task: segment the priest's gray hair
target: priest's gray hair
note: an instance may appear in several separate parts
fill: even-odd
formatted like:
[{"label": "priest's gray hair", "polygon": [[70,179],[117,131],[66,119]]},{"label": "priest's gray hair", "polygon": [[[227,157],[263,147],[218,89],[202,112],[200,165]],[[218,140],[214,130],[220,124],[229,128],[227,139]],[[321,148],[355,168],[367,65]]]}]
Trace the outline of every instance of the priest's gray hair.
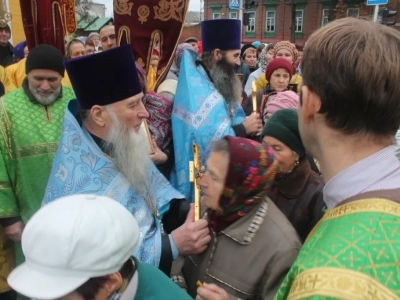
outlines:
[{"label": "priest's gray hair", "polygon": [[88,109],[81,109],[79,112],[79,116],[82,122],[88,122],[90,119],[90,110]]}]

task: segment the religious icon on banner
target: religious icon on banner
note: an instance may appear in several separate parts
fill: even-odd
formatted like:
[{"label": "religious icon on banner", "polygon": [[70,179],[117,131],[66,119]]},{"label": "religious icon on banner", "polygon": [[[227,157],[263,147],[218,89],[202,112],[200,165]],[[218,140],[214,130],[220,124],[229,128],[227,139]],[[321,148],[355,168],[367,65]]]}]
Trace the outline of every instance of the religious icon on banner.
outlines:
[{"label": "religious icon on banner", "polygon": [[[131,44],[136,61],[145,69],[149,86],[154,90],[165,77],[168,69],[173,59],[184,24],[188,7],[189,0],[122,0],[114,1],[114,21],[117,37],[118,45]],[[129,14],[125,13],[129,5],[132,4]]]}]

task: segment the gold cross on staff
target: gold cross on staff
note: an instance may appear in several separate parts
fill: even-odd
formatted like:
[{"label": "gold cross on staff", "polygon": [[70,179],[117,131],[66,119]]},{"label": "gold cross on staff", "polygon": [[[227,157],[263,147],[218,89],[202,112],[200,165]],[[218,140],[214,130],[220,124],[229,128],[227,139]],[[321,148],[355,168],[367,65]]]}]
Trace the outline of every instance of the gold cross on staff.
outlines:
[{"label": "gold cross on staff", "polygon": [[193,144],[193,161],[189,161],[189,181],[194,183],[194,195],[195,217],[195,221],[199,220],[201,211],[200,204],[200,179],[202,176],[204,172],[204,168],[201,164],[200,152],[200,148],[198,144]]}]

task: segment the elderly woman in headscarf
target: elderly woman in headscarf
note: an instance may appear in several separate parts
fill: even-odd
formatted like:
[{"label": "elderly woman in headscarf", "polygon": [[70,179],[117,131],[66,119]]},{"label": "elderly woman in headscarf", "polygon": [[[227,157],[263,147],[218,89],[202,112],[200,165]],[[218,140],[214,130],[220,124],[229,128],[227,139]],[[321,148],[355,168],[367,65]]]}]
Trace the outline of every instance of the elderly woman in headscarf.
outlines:
[{"label": "elderly woman in headscarf", "polygon": [[171,117],[173,102],[167,98],[152,91],[147,91],[147,84],[145,71],[136,63],[136,67],[139,77],[140,82],[144,95],[143,102],[149,114],[149,118],[147,119],[148,127],[153,139],[154,154],[151,154],[150,157],[161,173],[162,173],[168,180],[173,163],[174,156],[173,149],[172,138]]},{"label": "elderly woman in headscarf", "polygon": [[316,224],[320,220],[324,213],[325,205],[323,198],[323,191],[324,183],[321,177],[317,173],[313,171],[309,161],[307,158],[305,149],[301,139],[298,127],[298,118],[297,111],[293,109],[282,109],[275,112],[268,120],[264,127],[262,134],[264,144],[270,147],[274,154],[275,160],[280,164],[280,171],[276,177],[273,187],[268,193],[269,197],[279,208],[292,224],[303,242]]},{"label": "elderly woman in headscarf", "polygon": [[[302,77],[298,74],[296,74],[295,63],[297,61],[298,53],[296,48],[294,44],[293,44],[288,41],[281,41],[274,46],[274,58],[283,58],[288,60],[291,64],[293,69],[292,73],[294,74],[291,79],[290,83],[291,87],[289,87],[300,95],[301,86],[302,82]],[[268,83],[268,81],[264,76],[259,76],[256,80],[257,91],[264,89]]]},{"label": "elderly woman in headscarf", "polygon": [[[197,299],[211,300],[218,299],[273,299],[288,270],[294,261],[301,245],[295,230],[285,217],[267,196],[268,190],[275,177],[276,169],[276,164],[269,148],[249,139],[228,136],[214,144],[207,162],[207,171],[201,179],[200,183],[203,194],[203,203],[206,208],[204,218],[208,220],[212,239],[206,250],[202,254],[186,257],[179,268],[177,268],[178,261],[174,263],[172,278],[193,297],[197,295]],[[197,281],[203,282],[203,287],[197,288]]]},{"label": "elderly woman in headscarf", "polygon": [[173,102],[175,96],[180,69],[181,62],[183,53],[185,49],[195,51],[192,45],[188,43],[183,43],[178,46],[172,64],[168,73],[165,80],[161,83],[157,89],[157,93],[167,98]]}]

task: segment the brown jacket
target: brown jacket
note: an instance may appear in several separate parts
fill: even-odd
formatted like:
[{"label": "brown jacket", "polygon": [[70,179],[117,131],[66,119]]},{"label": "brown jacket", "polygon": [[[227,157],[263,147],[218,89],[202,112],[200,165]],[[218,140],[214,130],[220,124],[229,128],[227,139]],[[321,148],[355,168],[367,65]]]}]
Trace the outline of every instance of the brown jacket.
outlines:
[{"label": "brown jacket", "polygon": [[231,299],[273,299],[279,287],[295,259],[301,246],[299,239],[294,229],[285,217],[270,200],[267,198],[249,213],[218,234],[211,230],[212,240],[203,254],[187,257],[183,260],[174,262],[172,274],[173,280],[186,289],[191,296],[195,298],[197,289],[196,282],[198,281],[215,284],[224,289],[231,295]]},{"label": "brown jacket", "polygon": [[289,174],[281,179],[276,181],[268,195],[271,199],[289,220],[292,224],[303,242],[316,224],[323,217],[325,205],[322,192],[324,185],[322,178],[312,170],[307,159],[303,159],[297,167]]}]

